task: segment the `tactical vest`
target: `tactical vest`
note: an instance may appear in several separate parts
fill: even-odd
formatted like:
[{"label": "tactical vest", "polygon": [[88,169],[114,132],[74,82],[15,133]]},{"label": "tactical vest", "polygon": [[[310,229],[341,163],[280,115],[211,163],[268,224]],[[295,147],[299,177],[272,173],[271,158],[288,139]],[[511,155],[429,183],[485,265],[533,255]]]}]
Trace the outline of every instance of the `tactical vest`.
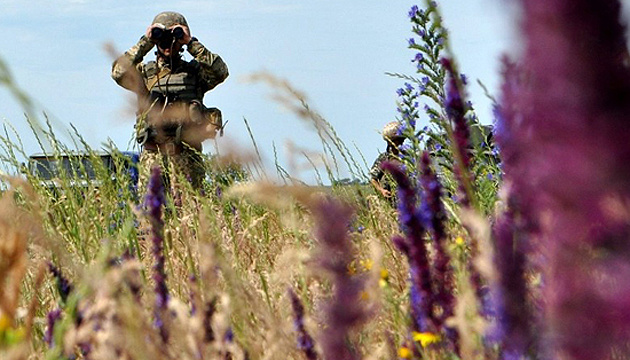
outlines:
[{"label": "tactical vest", "polygon": [[197,100],[202,101],[203,96],[198,85],[198,81],[197,72],[193,63],[184,63],[173,73],[167,68],[160,69],[155,61],[151,61],[145,65],[144,71],[144,75],[151,100],[157,100],[161,103],[166,102],[170,103],[175,102],[189,102],[193,100]]},{"label": "tactical vest", "polygon": [[[181,148],[182,141],[201,151],[201,142],[207,138],[214,138],[218,130],[222,136],[223,130],[223,124],[220,110],[213,108],[206,108],[202,102],[204,92],[198,84],[198,63],[194,60],[190,62],[182,62],[173,74],[168,68],[160,69],[154,60],[143,66],[143,74],[151,102],[151,107],[149,111],[138,114],[136,140],[146,148],[156,150],[166,143]],[[151,111],[158,112],[158,122],[153,122]],[[213,125],[213,130],[209,130],[208,125]],[[200,139],[198,134],[203,134],[204,138]]]}]

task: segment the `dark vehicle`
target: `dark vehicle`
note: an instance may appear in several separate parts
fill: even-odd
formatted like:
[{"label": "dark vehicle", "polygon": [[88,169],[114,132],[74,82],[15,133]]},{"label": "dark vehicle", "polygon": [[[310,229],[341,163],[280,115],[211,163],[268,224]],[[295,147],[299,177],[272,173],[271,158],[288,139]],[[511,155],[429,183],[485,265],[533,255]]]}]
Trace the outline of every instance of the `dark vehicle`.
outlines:
[{"label": "dark vehicle", "polygon": [[99,187],[103,179],[109,177],[115,181],[121,174],[126,174],[131,181],[130,187],[135,188],[138,177],[137,163],[139,154],[131,152],[120,152],[116,153],[100,152],[78,153],[54,154],[34,154],[29,157],[27,168],[28,173],[39,180],[44,187],[52,190],[65,186],[85,188],[91,186]]}]

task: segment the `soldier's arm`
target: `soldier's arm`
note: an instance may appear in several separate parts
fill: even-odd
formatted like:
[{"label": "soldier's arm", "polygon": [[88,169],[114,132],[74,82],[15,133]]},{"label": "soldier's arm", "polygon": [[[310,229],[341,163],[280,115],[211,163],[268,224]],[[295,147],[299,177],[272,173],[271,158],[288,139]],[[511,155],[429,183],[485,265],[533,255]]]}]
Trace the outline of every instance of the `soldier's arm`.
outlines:
[{"label": "soldier's arm", "polygon": [[381,179],[384,175],[384,171],[381,167],[381,165],[387,158],[386,153],[380,153],[374,162],[370,170],[369,174],[371,179],[380,182]]},{"label": "soldier's arm", "polygon": [[375,189],[376,190],[380,193],[383,197],[388,198],[391,196],[391,192],[382,187],[380,183],[374,179],[371,179],[370,182]]},{"label": "soldier's arm", "polygon": [[145,84],[140,72],[141,63],[144,57],[154,46],[154,45],[144,34],[138,42],[113,62],[111,77],[121,86],[136,93],[141,94],[146,92]]},{"label": "soldier's arm", "polygon": [[204,92],[212,89],[225,80],[229,74],[227,66],[220,56],[211,52],[200,42],[195,38],[193,38],[187,46],[188,51],[195,59],[199,65],[199,75],[201,80],[205,87]]},{"label": "soldier's arm", "polygon": [[385,175],[384,171],[381,167],[381,165],[387,158],[387,153],[381,153],[377,158],[372,166],[370,170],[370,182],[373,187],[383,196],[387,198],[391,197],[391,193],[387,190],[381,185],[381,181]]}]

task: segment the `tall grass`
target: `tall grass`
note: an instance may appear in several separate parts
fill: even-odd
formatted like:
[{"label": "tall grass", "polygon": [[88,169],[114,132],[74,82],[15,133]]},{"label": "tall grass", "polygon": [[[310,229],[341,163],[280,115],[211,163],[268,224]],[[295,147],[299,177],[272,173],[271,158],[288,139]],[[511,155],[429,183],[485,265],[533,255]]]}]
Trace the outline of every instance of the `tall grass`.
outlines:
[{"label": "tall grass", "polygon": [[[522,65],[506,64],[506,82],[496,110],[501,165],[490,143],[474,142],[474,128],[480,126],[466,97],[466,84],[449,50],[448,37],[435,2],[410,9],[416,75],[399,75],[409,83],[398,90],[400,117],[409,146],[402,161],[384,164],[399,186],[396,208],[365,185],[336,182],[344,170],[362,180],[366,169],[356,161],[328,123],[308,106],[305,97],[286,83],[265,74],[258,77],[279,92],[280,100],[313,124],[322,140],[322,162],[333,187],[305,186],[277,163],[282,184],[268,182],[258,158],[250,164],[235,163],[230,153],[203,157],[209,175],[200,194],[186,188],[182,205],[174,206],[156,168],[146,197],[134,193],[129,175],[122,171],[113,176],[79,134],[73,134],[71,147],[62,143],[51,126],[33,128],[39,142],[52,144],[51,158],[79,149],[90,155],[97,181],[78,188],[75,181],[85,176],[86,168],[59,176],[54,192],[32,174],[5,177],[0,202],[0,350],[2,359],[460,359],[623,359],[628,357],[627,288],[629,201],[627,178],[628,127],[624,122],[630,85],[621,31],[618,2],[588,5],[586,1],[537,0],[524,2],[524,24],[528,50]],[[25,153],[20,139],[7,125],[0,139],[2,164],[10,172],[19,174]],[[601,70],[583,46],[566,46],[587,33],[610,35],[609,43],[600,43],[601,36],[585,37],[608,61]],[[123,162],[123,155],[110,148],[116,161]],[[564,76],[580,74],[575,84]],[[558,23],[546,22],[550,14],[558,17]],[[547,95],[542,89],[548,84],[555,91]],[[497,206],[499,185],[504,192]],[[580,95],[578,102],[566,95]],[[570,64],[572,72],[560,71]],[[429,118],[426,129],[419,124]]]}]

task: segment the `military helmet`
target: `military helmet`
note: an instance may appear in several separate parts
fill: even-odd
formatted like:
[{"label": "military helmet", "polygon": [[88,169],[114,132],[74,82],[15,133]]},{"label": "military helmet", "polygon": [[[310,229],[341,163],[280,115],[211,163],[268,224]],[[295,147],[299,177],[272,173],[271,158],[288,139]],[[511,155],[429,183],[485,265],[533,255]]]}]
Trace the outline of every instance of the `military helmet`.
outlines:
[{"label": "military helmet", "polygon": [[398,121],[393,121],[386,124],[383,129],[382,132],[383,139],[386,141],[393,141],[397,139],[401,139],[405,137],[399,132],[402,130],[402,123]]},{"label": "military helmet", "polygon": [[164,28],[170,28],[176,25],[180,25],[188,27],[187,21],[183,15],[176,12],[166,11],[158,14],[153,20],[152,24],[160,24],[164,26]]}]

